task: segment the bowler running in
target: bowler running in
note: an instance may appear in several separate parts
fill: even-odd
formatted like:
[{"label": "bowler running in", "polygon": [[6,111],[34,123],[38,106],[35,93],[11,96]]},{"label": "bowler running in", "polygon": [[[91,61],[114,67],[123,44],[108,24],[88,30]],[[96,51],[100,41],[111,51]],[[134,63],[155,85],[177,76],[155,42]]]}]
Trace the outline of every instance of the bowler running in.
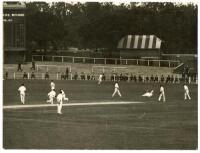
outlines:
[{"label": "bowler running in", "polygon": [[48,94],[49,100],[45,101],[48,103],[54,104],[53,103],[55,96],[56,98],[56,93],[54,88],[53,90],[51,90]]},{"label": "bowler running in", "polygon": [[25,104],[25,96],[26,88],[23,83],[22,83],[20,87],[18,89],[19,93],[20,91],[20,95],[21,103],[24,104]]},{"label": "bowler running in", "polygon": [[112,96],[113,97],[114,97],[116,93],[121,97],[122,97],[122,96],[119,90],[119,86],[117,82],[115,84],[115,88],[113,93]]}]

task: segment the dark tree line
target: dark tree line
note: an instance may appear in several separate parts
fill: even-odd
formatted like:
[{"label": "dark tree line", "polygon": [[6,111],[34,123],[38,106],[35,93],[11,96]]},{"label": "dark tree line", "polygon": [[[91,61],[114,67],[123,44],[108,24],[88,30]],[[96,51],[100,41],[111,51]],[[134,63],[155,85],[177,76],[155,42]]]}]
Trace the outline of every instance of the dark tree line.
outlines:
[{"label": "dark tree line", "polygon": [[164,40],[164,53],[197,53],[197,5],[192,4],[182,5],[184,4],[166,3],[135,3],[116,5],[109,2],[100,3],[96,2],[80,3],[74,3],[74,4],[62,2],[51,3],[39,2],[26,2],[27,10],[26,20],[27,28],[27,47],[29,50],[42,49],[46,50],[51,47],[54,50],[65,49],[70,46],[81,48],[88,48],[92,49],[97,48],[106,48],[114,51],[120,38],[128,34],[154,34]]}]

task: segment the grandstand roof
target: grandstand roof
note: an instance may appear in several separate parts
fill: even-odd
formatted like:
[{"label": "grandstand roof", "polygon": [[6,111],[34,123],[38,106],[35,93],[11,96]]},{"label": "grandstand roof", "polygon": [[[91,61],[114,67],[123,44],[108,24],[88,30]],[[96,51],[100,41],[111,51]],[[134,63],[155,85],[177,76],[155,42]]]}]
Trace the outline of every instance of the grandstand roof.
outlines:
[{"label": "grandstand roof", "polygon": [[117,48],[120,49],[160,49],[162,40],[156,36],[154,35],[127,35],[120,39],[120,42],[119,40],[118,44]]}]

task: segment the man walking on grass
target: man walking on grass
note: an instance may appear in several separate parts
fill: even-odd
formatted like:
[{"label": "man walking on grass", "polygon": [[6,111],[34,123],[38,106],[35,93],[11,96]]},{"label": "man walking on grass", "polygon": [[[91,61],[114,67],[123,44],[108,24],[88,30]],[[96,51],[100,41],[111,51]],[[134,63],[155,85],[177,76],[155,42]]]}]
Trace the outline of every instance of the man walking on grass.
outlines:
[{"label": "man walking on grass", "polygon": [[189,95],[189,90],[188,86],[184,84],[184,92],[185,90],[184,96],[184,100],[187,100],[187,97],[190,101],[191,100],[190,93]]},{"label": "man walking on grass", "polygon": [[114,93],[113,91],[112,97],[114,97],[116,93],[121,97],[122,97],[120,91],[119,90],[119,86],[117,82],[116,81],[115,86]]},{"label": "man walking on grass", "polygon": [[22,83],[20,87],[19,86],[18,90],[20,93],[20,99],[22,104],[25,104],[25,96],[26,88],[23,83]]},{"label": "man walking on grass", "polygon": [[162,101],[160,100],[162,99],[164,103],[166,101],[165,97],[165,93],[163,85],[160,85],[160,94],[158,100],[158,101]]},{"label": "man walking on grass", "polygon": [[63,98],[62,92],[60,90],[60,92],[57,96],[57,112],[58,114],[62,114],[62,110]]}]

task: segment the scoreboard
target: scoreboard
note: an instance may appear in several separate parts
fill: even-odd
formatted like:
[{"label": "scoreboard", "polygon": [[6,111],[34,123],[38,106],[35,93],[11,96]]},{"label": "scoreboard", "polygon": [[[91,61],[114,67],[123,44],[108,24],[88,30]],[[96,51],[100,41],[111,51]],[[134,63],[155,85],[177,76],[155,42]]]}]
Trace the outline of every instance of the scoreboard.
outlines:
[{"label": "scoreboard", "polygon": [[4,2],[3,5],[3,43],[4,51],[25,51],[26,36],[25,33],[25,14],[26,8],[25,4],[17,2]]}]

